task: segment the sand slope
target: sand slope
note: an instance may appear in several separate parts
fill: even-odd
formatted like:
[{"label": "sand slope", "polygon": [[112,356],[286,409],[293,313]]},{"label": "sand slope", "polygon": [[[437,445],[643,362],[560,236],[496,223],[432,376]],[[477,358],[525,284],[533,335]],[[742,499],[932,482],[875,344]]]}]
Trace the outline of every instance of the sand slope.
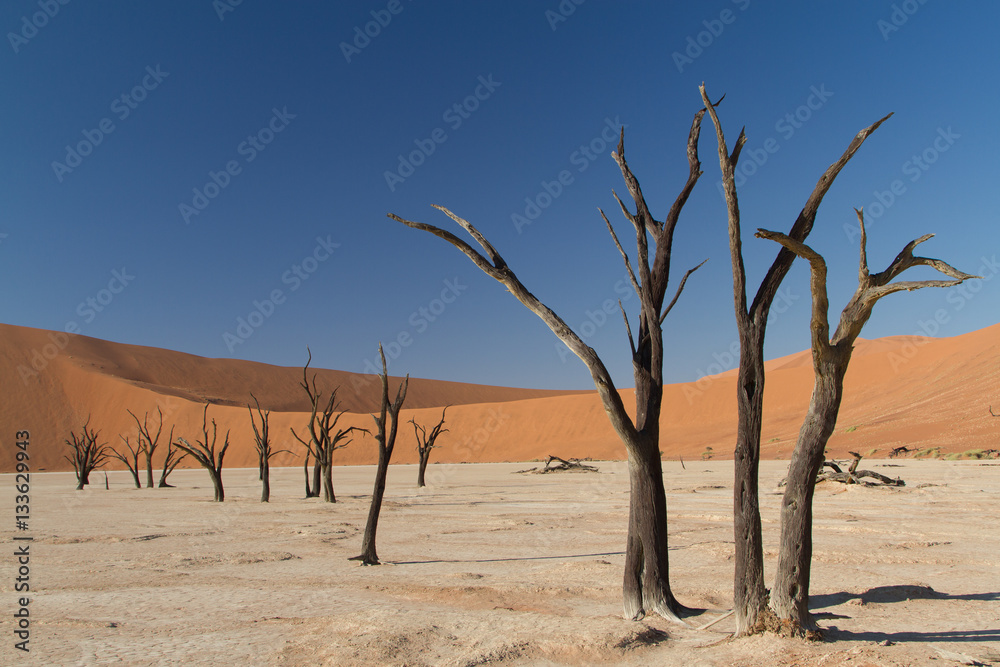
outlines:
[{"label": "sand slope", "polygon": [[[305,424],[307,406],[300,386],[301,370],[229,359],[208,359],[182,353],[0,324],[0,374],[7,392],[0,409],[0,471],[10,471],[13,431],[28,429],[34,443],[33,469],[67,470],[65,438],[89,416],[107,442],[120,446],[119,434],[135,436],[129,409],[140,416],[162,410],[167,428],[190,440],[200,436],[203,403],[210,402],[209,418],[218,422],[221,437],[231,431],[227,467],[254,466],[255,457],[247,404],[251,390],[271,412],[271,429],[278,449],[292,450],[275,458],[275,465],[296,465],[301,449],[288,430]],[[941,447],[943,453],[999,446],[1000,420],[991,418],[986,408],[992,401],[1000,410],[1000,324],[972,333],[944,340],[905,336],[859,342],[847,378],[846,396],[831,447],[835,453],[877,450],[883,456],[894,446]],[[441,462],[524,461],[551,454],[621,460],[625,454],[594,392],[526,390],[412,378],[402,418],[435,423],[444,405],[449,405],[447,428],[432,459]],[[730,457],[735,428],[735,370],[692,383],[669,385],[664,392],[663,449],[665,458],[698,458],[709,450],[717,459]],[[804,352],[768,362],[763,442],[764,458],[788,458],[809,400],[812,383],[810,355]],[[376,377],[322,369],[317,379],[321,387],[340,386],[344,425],[372,426],[368,412],[377,408],[379,385]],[[373,463],[377,457],[373,438],[359,438],[335,455],[339,464]],[[394,460],[403,463],[417,460],[412,426],[403,424]],[[632,390],[622,390],[627,405],[633,404]]]}]

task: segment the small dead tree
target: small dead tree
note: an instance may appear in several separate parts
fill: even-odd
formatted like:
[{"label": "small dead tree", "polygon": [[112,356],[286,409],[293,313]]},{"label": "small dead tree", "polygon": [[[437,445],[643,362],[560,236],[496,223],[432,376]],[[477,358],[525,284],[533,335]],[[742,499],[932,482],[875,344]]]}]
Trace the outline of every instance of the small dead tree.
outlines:
[{"label": "small dead tree", "polygon": [[166,481],[169,475],[188,454],[179,452],[173,437],[174,428],[172,426],[167,442],[167,449],[160,478],[156,488],[175,488]]},{"label": "small dead tree", "polygon": [[250,393],[256,405],[257,415],[260,419],[262,424],[258,427],[254,413],[254,409],[248,404],[255,440],[255,446],[259,461],[260,479],[262,483],[262,491],[261,502],[269,502],[270,491],[269,472],[270,459],[278,453],[287,453],[288,449],[275,451],[272,449],[269,432],[269,417],[270,411],[263,411],[256,397]]},{"label": "small dead tree", "polygon": [[65,440],[66,444],[72,448],[72,455],[64,457],[73,465],[77,480],[76,490],[82,490],[86,484],[89,484],[89,475],[92,471],[105,465],[110,454],[110,447],[106,444],[102,444],[98,442],[100,432],[94,430],[89,427],[91,417],[89,415],[79,435],[71,431],[70,438]]},{"label": "small dead tree", "polygon": [[226,432],[224,444],[220,450],[216,453],[217,433],[217,425],[215,419],[212,420],[212,433],[210,438],[207,426],[207,415],[208,403],[205,403],[203,415],[203,439],[196,439],[194,446],[183,438],[178,438],[177,447],[197,460],[209,473],[214,486],[214,501],[223,502],[225,496],[221,474],[225,454],[230,444],[229,439],[229,431]]},{"label": "small dead tree", "polygon": [[[380,342],[379,351],[382,366],[381,381],[381,408],[379,416],[372,415],[377,428],[376,438],[379,449],[379,456],[371,504],[363,539],[362,554],[349,560],[360,560],[363,565],[380,565],[376,548],[376,531],[385,488],[387,472],[394,446],[398,429],[398,415],[406,396],[409,376],[399,385],[394,403],[389,403],[387,367],[383,350]],[[391,420],[391,426],[387,424],[387,418]]]},{"label": "small dead tree", "polygon": [[148,423],[148,412],[145,413],[141,423],[137,416],[130,410],[127,411],[132,417],[136,424],[137,428],[139,445],[142,446],[145,453],[147,478],[146,483],[147,488],[153,488],[153,456],[158,446],[159,439],[162,432],[163,424],[163,414],[158,406],[157,411],[159,416],[159,420],[156,433],[153,436]]},{"label": "small dead tree", "polygon": [[[768,595],[764,583],[762,528],[759,506],[759,464],[765,378],[764,365],[764,341],[771,305],[795,258],[794,252],[781,248],[749,304],[743,255],[739,205],[734,175],[747,136],[741,130],[731,153],[728,148],[721,124],[703,84],[699,88],[703,102],[715,127],[724,195],[726,199],[736,321],[740,345],[737,397],[738,420],[734,457],[734,605],[738,637],[761,630],[768,607]],[[838,175],[866,140],[892,113],[857,133],[839,159],[827,168],[815,186],[789,232],[790,238],[803,242],[812,230],[819,206]]]},{"label": "small dead tree", "polygon": [[[843,383],[855,342],[878,300],[892,293],[930,287],[950,287],[976,277],[962,272],[940,260],[912,255],[914,248],[934,236],[927,234],[908,243],[884,271],[871,275],[868,266],[863,213],[859,208],[856,212],[860,227],[859,286],[842,312],[839,324],[831,337],[828,319],[827,264],[814,249],[782,233],[758,230],[757,237],[775,241],[810,263],[811,275],[812,313],[810,326],[815,383],[810,404],[791,458],[787,485],[781,507],[781,528],[776,578],[771,597],[771,604],[781,623],[795,634],[808,634],[818,630],[808,609],[811,556],[812,501],[818,472],[823,464],[826,445],[834,429],[843,394]],[[893,281],[899,274],[915,266],[930,266],[953,280]]]},{"label": "small dead tree", "polygon": [[145,449],[143,442],[139,439],[137,446],[133,447],[128,437],[119,435],[124,442],[128,450],[128,454],[120,452],[116,449],[112,448],[109,455],[119,460],[125,464],[132,475],[137,489],[142,489],[139,474],[139,457],[144,453]]},{"label": "small dead tree", "polygon": [[[332,479],[332,468],[333,452],[350,444],[348,437],[353,431],[368,431],[357,426],[337,430],[337,425],[340,419],[347,411],[338,411],[340,404],[337,400],[338,387],[332,391],[324,406],[321,408],[322,393],[317,388],[315,373],[310,383],[307,372],[311,361],[311,350],[303,370],[303,380],[300,384],[306,392],[311,404],[311,412],[307,427],[309,439],[303,439],[291,428],[292,435],[306,448],[306,483],[307,497],[319,496],[321,485],[323,501],[335,503],[336,499]],[[310,455],[316,459],[316,470],[320,471],[320,476],[314,476],[314,486],[310,490],[308,478],[308,462]]]},{"label": "small dead tree", "polygon": [[438,424],[432,428],[430,434],[428,434],[425,427],[416,423],[415,418],[409,420],[412,425],[413,423],[419,458],[418,476],[417,481],[418,487],[425,487],[425,473],[429,460],[430,452],[436,445],[436,440],[440,435],[449,430],[442,428],[445,421],[445,414],[448,406],[445,406],[442,412],[442,416]]},{"label": "small dead tree", "polygon": [[662,324],[679,297],[688,278],[701,264],[685,272],[670,303],[665,302],[670,275],[674,233],[682,210],[702,173],[697,148],[705,108],[694,114],[686,144],[688,175],[663,222],[653,218],[636,177],[626,163],[623,128],[616,151],[612,153],[635,205],[634,214],[613,190],[615,200],[635,232],[637,261],[634,267],[602,209],[601,215],[624,262],[631,286],[639,298],[638,335],[634,337],[628,318],[620,304],[632,355],[635,387],[635,420],[628,412],[608,370],[597,353],[555,313],[531,293],[485,236],[474,225],[442,206],[434,206],[456,222],[479,244],[486,256],[453,233],[428,224],[407,220],[390,213],[389,217],[409,227],[430,233],[455,246],[485,273],[501,284],[520,302],[539,317],[588,368],[608,418],[626,448],[629,466],[630,502],[623,588],[623,616],[639,621],[649,610],[673,621],[684,622],[682,617],[702,612],[686,607],[677,600],[670,588],[666,501],[660,450],[660,422],[664,384],[663,371],[664,350]]}]

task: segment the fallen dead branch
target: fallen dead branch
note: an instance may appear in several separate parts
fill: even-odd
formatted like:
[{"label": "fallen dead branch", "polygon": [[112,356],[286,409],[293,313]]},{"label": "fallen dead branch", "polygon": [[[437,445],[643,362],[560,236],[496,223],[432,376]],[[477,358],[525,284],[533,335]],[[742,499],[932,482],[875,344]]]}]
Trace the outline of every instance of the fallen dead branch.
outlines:
[{"label": "fallen dead branch", "polygon": [[[905,486],[905,482],[899,477],[894,479],[870,470],[857,470],[858,465],[863,457],[855,452],[850,452],[854,458],[849,464],[845,471],[841,466],[846,462],[825,461],[817,477],[817,482],[824,481],[833,481],[848,484],[859,484],[865,486]],[[785,486],[787,480],[783,479],[778,486]],[[830,471],[825,470],[830,467]]]},{"label": "fallen dead branch", "polygon": [[553,455],[549,455],[544,467],[538,468],[538,467],[515,471],[520,474],[544,474],[552,472],[566,471],[585,472],[599,472],[598,468],[594,466],[588,465],[582,462],[592,460],[588,458],[584,459],[571,458],[567,460]]}]

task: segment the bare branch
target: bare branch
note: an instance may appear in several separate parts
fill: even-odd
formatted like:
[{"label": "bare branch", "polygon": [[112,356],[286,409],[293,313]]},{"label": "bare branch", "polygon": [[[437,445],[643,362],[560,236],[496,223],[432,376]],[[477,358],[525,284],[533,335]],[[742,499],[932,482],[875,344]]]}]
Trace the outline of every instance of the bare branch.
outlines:
[{"label": "bare branch", "polygon": [[811,270],[812,313],[811,326],[814,350],[818,344],[825,346],[830,346],[828,314],[827,277],[827,268],[824,259],[815,251],[805,244],[782,233],[759,229],[754,236],[777,242],[794,254],[809,261]]},{"label": "bare branch", "polygon": [[660,322],[662,323],[676,303],[682,292],[689,276],[706,263],[708,259],[705,260],[696,266],[688,270],[684,275],[672,300],[663,312],[660,318]]},{"label": "bare branch", "polygon": [[622,305],[621,300],[619,300],[618,303],[625,324],[629,342],[633,358],[636,354],[636,348],[631,329],[628,318],[626,314]]}]

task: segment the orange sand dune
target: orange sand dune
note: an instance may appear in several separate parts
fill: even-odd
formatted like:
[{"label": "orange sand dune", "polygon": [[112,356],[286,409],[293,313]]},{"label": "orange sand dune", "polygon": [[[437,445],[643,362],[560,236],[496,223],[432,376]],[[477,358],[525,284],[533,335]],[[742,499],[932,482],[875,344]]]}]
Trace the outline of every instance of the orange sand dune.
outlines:
[{"label": "orange sand dune", "polygon": [[[33,469],[67,470],[65,438],[89,416],[105,442],[121,446],[120,433],[135,441],[135,428],[127,409],[139,415],[163,410],[165,443],[169,429],[191,441],[200,436],[203,405],[219,427],[219,445],[230,431],[226,467],[254,467],[256,463],[247,403],[251,390],[271,412],[271,432],[277,449],[291,450],[274,458],[273,465],[300,465],[302,447],[291,436],[290,427],[302,428],[309,414],[299,385],[302,370],[228,359],[207,359],[182,353],[0,324],[0,377],[4,378],[6,399],[0,407],[0,472],[13,469],[13,432],[30,430]],[[1000,324],[978,331],[945,340],[907,336],[858,341],[837,430],[829,445],[837,456],[849,450],[886,454],[893,446],[941,447],[942,453],[999,447],[1000,425],[986,410],[991,401],[1000,407]],[[447,427],[431,460],[442,462],[521,461],[553,455],[621,460],[625,451],[610,426],[595,392],[527,390],[412,378],[402,419],[435,424],[444,405],[449,405]],[[662,450],[666,458],[730,457],[735,433],[735,371],[665,387]],[[768,361],[762,453],[765,458],[788,458],[812,389],[812,370],[808,351]],[[321,369],[317,376],[320,387],[340,386],[344,426],[372,427],[369,411],[377,409],[379,385],[376,377]],[[373,463],[378,456],[371,436],[360,436],[335,455],[338,464]],[[394,461],[415,462],[416,454],[412,426],[402,423]],[[633,404],[632,390],[622,390],[627,405]],[[161,461],[165,446],[156,452],[155,462]]]}]

